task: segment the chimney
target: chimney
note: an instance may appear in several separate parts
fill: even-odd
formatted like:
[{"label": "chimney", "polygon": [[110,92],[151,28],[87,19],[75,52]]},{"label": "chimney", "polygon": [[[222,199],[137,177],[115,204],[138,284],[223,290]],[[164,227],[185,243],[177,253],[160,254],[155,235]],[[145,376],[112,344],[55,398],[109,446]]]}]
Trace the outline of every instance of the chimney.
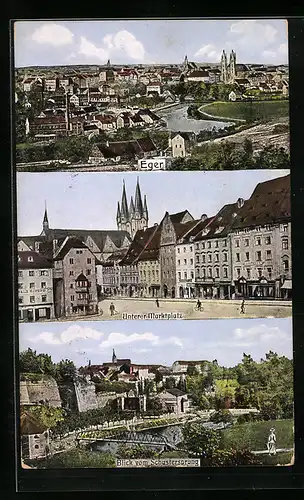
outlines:
[{"label": "chimney", "polygon": [[238,208],[242,208],[244,204],[244,199],[242,198],[238,198],[237,203]]},{"label": "chimney", "polygon": [[204,221],[208,218],[206,214],[202,214],[201,217],[201,221]]}]

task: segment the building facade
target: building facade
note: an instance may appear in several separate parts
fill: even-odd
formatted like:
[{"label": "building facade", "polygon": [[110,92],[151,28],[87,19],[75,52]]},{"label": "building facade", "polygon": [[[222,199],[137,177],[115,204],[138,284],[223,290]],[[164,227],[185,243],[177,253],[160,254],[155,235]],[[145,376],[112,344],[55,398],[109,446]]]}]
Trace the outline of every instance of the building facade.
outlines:
[{"label": "building facade", "polygon": [[54,305],[53,282],[53,266],[51,261],[33,251],[22,251],[18,253],[18,287],[19,321],[36,321],[50,319],[54,319]]}]

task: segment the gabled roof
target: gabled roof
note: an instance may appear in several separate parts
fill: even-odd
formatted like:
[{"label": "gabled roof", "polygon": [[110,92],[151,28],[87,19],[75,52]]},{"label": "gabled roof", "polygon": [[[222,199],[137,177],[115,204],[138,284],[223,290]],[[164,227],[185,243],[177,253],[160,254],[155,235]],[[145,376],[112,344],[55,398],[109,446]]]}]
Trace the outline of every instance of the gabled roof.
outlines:
[{"label": "gabled roof", "polygon": [[171,388],[173,389],[166,389],[165,392],[177,397],[179,396],[183,396],[187,394],[185,391],[182,391],[176,388]]},{"label": "gabled roof", "polygon": [[131,242],[131,237],[127,231],[113,230],[96,230],[74,229],[48,229],[48,239],[55,239],[59,240],[68,236],[73,236],[78,238],[82,241],[86,240],[90,236],[94,241],[100,250],[101,251],[103,250],[107,237],[109,237],[116,247],[120,249],[126,237]]},{"label": "gabled roof", "polygon": [[108,145],[103,143],[99,144],[95,144],[103,155],[107,158],[115,157],[120,156],[126,156],[133,157],[138,154],[153,151],[157,149],[154,143],[149,136],[144,138],[140,138],[136,140],[125,141],[115,142],[108,143]]},{"label": "gabled roof", "polygon": [[[202,231],[198,232],[196,238],[195,236],[194,241],[198,241],[206,239],[215,238],[219,238],[227,235],[230,229],[233,224],[235,219],[234,214],[237,214],[239,210],[237,202],[232,204],[228,204],[223,206],[213,219],[212,219],[208,225],[202,228]],[[205,235],[204,230],[209,230]]]},{"label": "gabled roof", "polygon": [[175,137],[179,135],[183,138],[185,139],[183,140],[189,141],[191,140],[192,134],[188,132],[174,132],[173,134],[172,132],[171,139],[173,139]]},{"label": "gabled roof", "polygon": [[32,415],[28,412],[24,410],[21,414],[20,419],[20,429],[21,435],[41,434],[47,430],[47,427],[44,425]]},{"label": "gabled roof", "polygon": [[197,220],[195,221],[196,223],[192,229],[188,232],[182,240],[183,243],[189,242],[195,239],[196,236],[205,228],[209,225],[214,218],[214,216],[212,217],[207,218],[204,220]]},{"label": "gabled roof", "polygon": [[209,75],[208,71],[202,70],[194,70],[196,71],[192,71],[188,76],[188,78],[195,77],[209,77]]},{"label": "gabled roof", "polygon": [[89,250],[89,248],[83,243],[81,239],[73,237],[70,237],[65,244],[61,249],[54,259],[55,260],[62,260],[69,251],[74,248],[78,249],[85,249]]},{"label": "gabled roof", "polygon": [[86,276],[82,273],[74,280],[77,282],[84,282],[82,281],[88,282],[88,280]]},{"label": "gabled roof", "polygon": [[21,251],[23,252],[18,252],[18,268],[21,269],[45,269],[52,268],[52,262],[48,259],[45,257],[34,251]]}]

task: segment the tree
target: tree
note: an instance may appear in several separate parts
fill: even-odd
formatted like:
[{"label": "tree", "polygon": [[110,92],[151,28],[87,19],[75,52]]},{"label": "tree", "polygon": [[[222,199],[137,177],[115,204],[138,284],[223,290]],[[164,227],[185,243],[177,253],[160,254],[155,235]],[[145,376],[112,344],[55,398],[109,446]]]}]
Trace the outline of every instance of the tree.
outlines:
[{"label": "tree", "polygon": [[203,458],[208,459],[212,459],[216,453],[220,446],[221,438],[219,432],[211,429],[204,427],[202,421],[196,422],[189,422],[184,425],[182,429],[183,439],[183,447],[187,449],[190,454],[199,455]]},{"label": "tree", "polygon": [[32,406],[27,409],[27,412],[31,414],[44,426],[48,429],[51,429],[56,426],[56,424],[64,420],[63,410],[60,408],[51,407],[44,405],[40,405],[38,406]]},{"label": "tree", "polygon": [[55,367],[53,362],[51,356],[42,353],[42,354],[37,355],[36,351],[34,351],[30,348],[26,349],[28,350],[20,353],[19,361],[20,371],[22,373],[30,373],[43,374],[53,376],[55,372]]},{"label": "tree", "polygon": [[60,361],[56,366],[56,378],[61,381],[74,381],[76,378],[76,373],[77,371],[75,365],[72,361],[71,361],[67,359]]},{"label": "tree", "polygon": [[187,375],[191,376],[198,375],[198,371],[195,366],[191,365],[188,365],[187,370]]},{"label": "tree", "polygon": [[231,413],[230,411],[226,409],[221,409],[223,410],[219,410],[213,413],[210,418],[210,421],[216,423],[231,423],[233,422],[233,418]]},{"label": "tree", "polygon": [[165,388],[170,389],[172,389],[176,387],[176,382],[174,377],[170,377],[166,378],[166,379],[164,384]]},{"label": "tree", "polygon": [[269,145],[264,148],[263,150],[259,152],[255,158],[255,160],[253,168],[260,169],[260,168],[267,169],[290,169],[290,157],[288,153],[285,149],[281,147],[279,148],[275,146]]}]

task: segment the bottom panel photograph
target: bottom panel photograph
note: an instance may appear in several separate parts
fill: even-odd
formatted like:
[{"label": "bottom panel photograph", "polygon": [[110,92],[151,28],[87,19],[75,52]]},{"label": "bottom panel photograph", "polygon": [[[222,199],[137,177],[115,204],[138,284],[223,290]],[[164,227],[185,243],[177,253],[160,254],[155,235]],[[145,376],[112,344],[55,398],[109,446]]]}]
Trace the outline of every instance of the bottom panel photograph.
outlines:
[{"label": "bottom panel photograph", "polygon": [[216,467],[293,465],[294,456],[292,318],[277,319],[212,320],[200,321],[129,321],[29,324],[21,324],[19,328],[20,420],[21,464],[24,469],[155,467]]}]

